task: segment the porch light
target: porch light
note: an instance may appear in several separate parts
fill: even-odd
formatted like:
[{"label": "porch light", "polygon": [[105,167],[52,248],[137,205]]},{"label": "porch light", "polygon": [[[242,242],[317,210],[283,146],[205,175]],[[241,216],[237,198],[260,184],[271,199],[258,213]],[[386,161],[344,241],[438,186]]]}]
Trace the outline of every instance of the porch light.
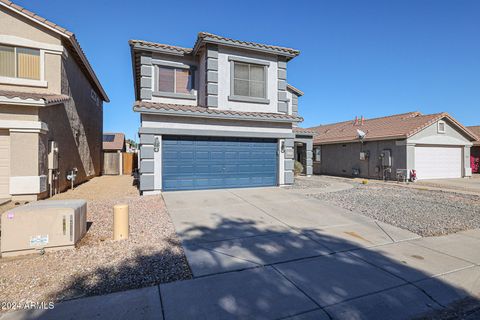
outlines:
[{"label": "porch light", "polygon": [[154,152],[159,152],[160,145],[160,141],[159,141],[158,137],[155,137],[154,142]]},{"label": "porch light", "polygon": [[281,152],[284,153],[285,153],[285,141],[282,141],[281,144]]}]

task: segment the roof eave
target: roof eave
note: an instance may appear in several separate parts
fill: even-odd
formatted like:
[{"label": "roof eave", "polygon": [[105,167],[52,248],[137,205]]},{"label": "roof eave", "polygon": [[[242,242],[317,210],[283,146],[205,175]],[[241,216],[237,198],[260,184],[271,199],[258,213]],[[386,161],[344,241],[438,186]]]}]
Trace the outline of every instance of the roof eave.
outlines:
[{"label": "roof eave", "polygon": [[153,109],[151,108],[134,106],[133,111],[142,113],[166,115],[185,117],[210,118],[232,120],[256,121],[269,122],[292,123],[301,122],[304,120],[301,118],[292,119],[284,118],[274,118],[254,116],[238,115],[229,115],[205,113],[192,111],[181,111]]},{"label": "roof eave", "polygon": [[144,51],[153,52],[171,55],[180,56],[184,56],[189,55],[189,53],[183,52],[176,50],[164,48],[154,47],[146,45],[141,45],[143,44],[137,43],[129,42],[132,49],[133,50]]},{"label": "roof eave", "polygon": [[[316,141],[314,140],[313,144],[316,145],[336,144],[355,143],[359,143],[361,142],[358,138],[356,139],[347,139],[343,140],[339,139],[340,140],[324,141]],[[406,135],[398,135],[396,136],[388,136],[368,139],[368,138],[364,139],[363,142],[379,141],[392,140],[399,140],[399,139],[403,140],[407,139]]]}]

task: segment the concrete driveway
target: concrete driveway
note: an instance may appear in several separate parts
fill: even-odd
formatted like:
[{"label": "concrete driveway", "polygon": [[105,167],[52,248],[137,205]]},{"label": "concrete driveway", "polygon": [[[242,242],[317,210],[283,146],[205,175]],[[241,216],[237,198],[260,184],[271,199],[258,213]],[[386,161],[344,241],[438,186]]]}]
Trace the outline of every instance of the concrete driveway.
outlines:
[{"label": "concrete driveway", "polygon": [[480,174],[475,174],[470,178],[446,179],[442,179],[422,180],[415,183],[421,185],[450,190],[458,190],[470,192],[480,193]]},{"label": "concrete driveway", "polygon": [[[209,319],[248,318],[273,319],[288,317],[295,319],[405,319],[435,309],[439,309],[455,299],[480,291],[480,250],[480,232],[468,235],[453,235],[437,242],[435,238],[423,239],[412,233],[324,203],[315,199],[308,199],[298,191],[276,188],[260,188],[165,193],[164,198],[176,229],[183,242],[187,258],[195,278],[192,280],[161,285],[160,290],[166,319],[187,319],[206,314]],[[439,244],[453,242],[452,247]],[[478,281],[471,283],[472,277]],[[466,251],[465,245],[472,249]]]}]

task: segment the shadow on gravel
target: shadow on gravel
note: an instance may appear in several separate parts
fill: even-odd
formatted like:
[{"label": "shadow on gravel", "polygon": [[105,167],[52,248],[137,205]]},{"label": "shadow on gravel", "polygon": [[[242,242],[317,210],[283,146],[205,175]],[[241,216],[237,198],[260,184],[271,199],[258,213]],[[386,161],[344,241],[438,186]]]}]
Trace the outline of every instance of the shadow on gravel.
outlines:
[{"label": "shadow on gravel", "polygon": [[[233,319],[244,318],[267,319],[283,319],[291,316],[300,315],[314,319],[408,319],[428,314],[428,319],[433,319],[431,312],[437,310],[445,310],[447,305],[456,300],[464,298],[474,299],[469,293],[438,278],[431,278],[425,273],[410,266],[406,263],[394,260],[374,250],[368,249],[333,253],[331,248],[354,247],[358,245],[343,239],[322,235],[314,229],[298,229],[300,234],[270,231],[257,228],[258,222],[246,219],[231,219],[223,218],[213,228],[200,228],[193,226],[186,232],[195,232],[196,236],[190,238],[187,247],[194,245],[193,253],[201,253],[212,268],[224,266],[226,258],[241,257],[241,261],[253,263],[253,267],[242,267],[240,272],[229,272],[161,285],[164,314],[166,319]],[[168,256],[175,253],[162,251],[152,255],[143,255],[139,252],[134,259],[126,259],[123,266],[113,269],[106,267],[85,271],[84,275],[71,282],[68,290],[55,294],[66,297],[96,294],[115,283],[116,291],[143,287],[177,279],[163,279],[156,277],[157,269],[176,267],[168,263]],[[94,318],[115,318],[116,306],[106,304],[99,310],[83,310],[78,314],[70,314],[71,319]],[[23,319],[50,319],[70,313],[60,303],[53,309],[40,314],[25,312]],[[352,254],[361,252],[369,257],[364,260]],[[233,234],[238,239],[229,241],[217,241],[223,239],[231,239]],[[125,285],[118,285],[119,281],[125,281]]]}]

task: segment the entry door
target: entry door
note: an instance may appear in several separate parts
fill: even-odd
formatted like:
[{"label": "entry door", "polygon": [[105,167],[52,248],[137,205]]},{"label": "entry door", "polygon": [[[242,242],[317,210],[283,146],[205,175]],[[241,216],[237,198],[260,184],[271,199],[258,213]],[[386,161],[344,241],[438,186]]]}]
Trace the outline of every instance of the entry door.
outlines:
[{"label": "entry door", "polygon": [[211,137],[162,136],[162,186],[165,191],[245,187],[276,186],[278,169],[277,160],[277,140],[273,139],[222,138]]},{"label": "entry door", "polygon": [[9,132],[6,130],[0,130],[0,198],[10,198],[9,189],[10,167],[10,145]]},{"label": "entry door", "polygon": [[415,169],[417,173],[418,180],[425,179],[459,178],[462,177],[462,148],[458,147],[417,147],[415,149]]}]

